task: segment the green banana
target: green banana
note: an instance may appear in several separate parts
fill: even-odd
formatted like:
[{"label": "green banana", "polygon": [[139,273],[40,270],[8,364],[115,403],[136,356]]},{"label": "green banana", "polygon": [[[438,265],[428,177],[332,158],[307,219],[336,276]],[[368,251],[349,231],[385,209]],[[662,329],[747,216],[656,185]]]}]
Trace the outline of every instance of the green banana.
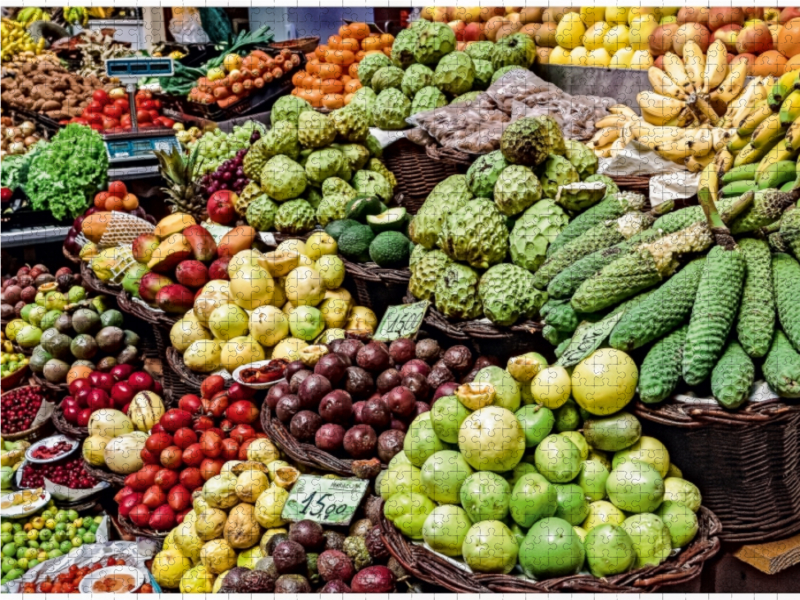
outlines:
[{"label": "green banana", "polygon": [[756,179],[758,185],[758,189],[777,188],[788,182],[793,182],[796,178],[796,166],[794,161],[779,161],[768,166],[765,170],[760,173]]},{"label": "green banana", "polygon": [[721,182],[725,185],[735,182],[742,181],[752,181],[755,177],[758,166],[758,163],[750,163],[752,164],[743,165],[732,169],[723,175]]},{"label": "green banana", "polygon": [[785,99],[780,108],[779,116],[781,127],[789,127],[800,115],[800,90],[795,90]]},{"label": "green banana", "polygon": [[792,71],[784,73],[772,87],[768,96],[768,105],[774,112],[778,112],[786,98],[792,93],[795,86],[800,80],[800,71]]},{"label": "green banana", "polygon": [[756,182],[751,179],[749,180],[742,180],[733,182],[723,187],[720,192],[722,196],[726,197],[733,196],[739,196],[752,190],[756,190]]}]

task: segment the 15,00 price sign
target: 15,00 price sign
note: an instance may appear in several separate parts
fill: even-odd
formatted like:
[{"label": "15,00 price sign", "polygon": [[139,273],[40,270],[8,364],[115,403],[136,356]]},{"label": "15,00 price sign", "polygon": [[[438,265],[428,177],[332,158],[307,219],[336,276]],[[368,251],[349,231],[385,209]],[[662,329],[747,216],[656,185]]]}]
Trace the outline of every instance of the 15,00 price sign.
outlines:
[{"label": "15,00 price sign", "polygon": [[368,481],[356,479],[336,479],[307,475],[302,475],[295,484],[285,505],[281,516],[284,520],[296,522],[305,519],[309,519],[321,524],[336,525],[349,525],[357,509],[367,490]]}]

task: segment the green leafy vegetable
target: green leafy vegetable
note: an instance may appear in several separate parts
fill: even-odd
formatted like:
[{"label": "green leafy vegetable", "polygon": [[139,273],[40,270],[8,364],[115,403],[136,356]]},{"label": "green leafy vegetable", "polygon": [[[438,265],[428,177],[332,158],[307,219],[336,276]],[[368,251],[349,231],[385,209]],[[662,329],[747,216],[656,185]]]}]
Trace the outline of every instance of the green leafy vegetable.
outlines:
[{"label": "green leafy vegetable", "polygon": [[0,165],[0,187],[5,187],[15,191],[20,187],[24,188],[27,179],[30,166],[36,156],[38,156],[47,144],[43,139],[28,150],[27,154],[19,155],[12,155],[5,157]]}]

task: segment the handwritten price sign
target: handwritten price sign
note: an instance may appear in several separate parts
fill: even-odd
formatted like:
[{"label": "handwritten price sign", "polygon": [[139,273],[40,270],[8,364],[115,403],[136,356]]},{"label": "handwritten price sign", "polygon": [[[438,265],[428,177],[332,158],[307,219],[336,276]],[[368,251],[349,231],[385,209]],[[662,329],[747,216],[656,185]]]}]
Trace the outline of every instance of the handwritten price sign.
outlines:
[{"label": "handwritten price sign", "polygon": [[421,301],[416,303],[389,307],[375,334],[373,335],[373,339],[386,342],[390,342],[400,338],[412,338],[416,335],[422,323],[430,303],[427,301]]},{"label": "handwritten price sign", "polygon": [[368,481],[355,479],[334,479],[302,474],[292,489],[281,515],[284,520],[295,522],[305,519],[309,519],[321,524],[334,525],[349,525],[357,509],[367,490]]}]

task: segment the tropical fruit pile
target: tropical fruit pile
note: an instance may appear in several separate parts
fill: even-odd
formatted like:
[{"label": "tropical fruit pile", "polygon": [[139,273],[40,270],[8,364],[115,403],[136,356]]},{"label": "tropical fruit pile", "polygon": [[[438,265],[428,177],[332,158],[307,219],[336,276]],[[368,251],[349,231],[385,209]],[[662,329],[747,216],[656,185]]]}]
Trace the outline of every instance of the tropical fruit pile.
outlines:
[{"label": "tropical fruit pile", "polygon": [[681,477],[680,470],[670,463],[668,450],[656,439],[641,435],[641,425],[634,416],[621,410],[635,395],[638,369],[628,355],[614,350],[600,350],[576,366],[571,377],[563,367],[549,366],[542,356],[532,353],[512,358],[505,369],[491,365],[478,373],[473,382],[456,387],[451,393],[435,400],[430,411],[419,415],[410,426],[402,452],[395,456],[378,480],[377,489],[386,500],[384,514],[404,534],[447,556],[461,557],[475,573],[510,573],[519,562],[525,573],[538,579],[573,575],[586,568],[597,578],[664,563],[675,548],[685,548],[698,531],[699,489]]},{"label": "tropical fruit pile", "polygon": [[35,302],[37,298],[43,297],[47,292],[56,291],[67,293],[79,281],[69,267],[63,267],[52,274],[47,266],[42,264],[38,264],[31,267],[27,265],[19,268],[15,275],[3,278],[0,309],[2,310],[2,319],[9,320],[21,316],[22,309],[27,305]]},{"label": "tropical fruit pile", "polygon": [[[464,175],[453,175],[436,186],[409,225],[409,235],[416,245],[411,256],[411,277],[408,290],[417,298],[433,301],[438,311],[451,319],[468,320],[485,316],[495,323],[506,326],[537,315],[547,296],[535,288],[532,274],[543,264],[549,247],[573,216],[587,211],[617,186],[609,178],[596,174],[598,160],[587,146],[579,142],[564,139],[556,122],[550,117],[520,118],[506,128],[501,139],[501,149],[479,157]],[[632,206],[642,208],[645,198],[637,198]]]}]

